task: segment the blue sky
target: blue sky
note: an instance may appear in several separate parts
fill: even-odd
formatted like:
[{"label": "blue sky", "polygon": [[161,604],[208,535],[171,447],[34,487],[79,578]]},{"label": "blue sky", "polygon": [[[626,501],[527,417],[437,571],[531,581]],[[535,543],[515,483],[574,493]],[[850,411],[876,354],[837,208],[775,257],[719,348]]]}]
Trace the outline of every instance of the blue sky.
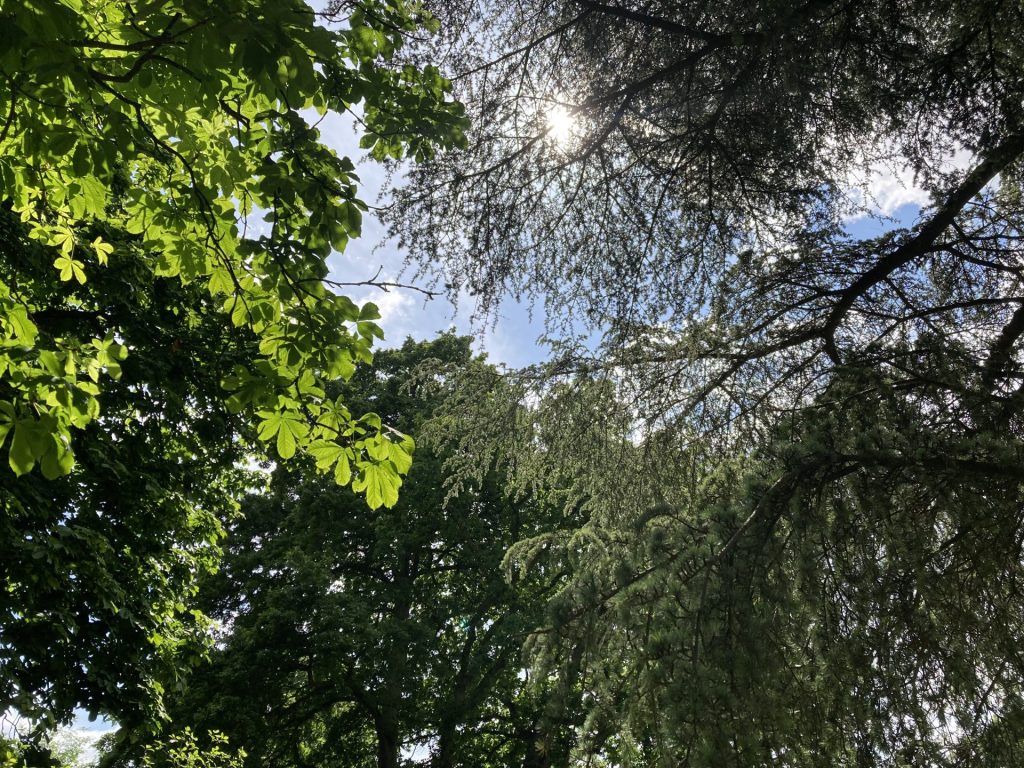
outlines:
[{"label": "blue sky", "polygon": [[[360,287],[352,289],[349,295],[358,302],[371,301],[380,307],[385,335],[383,346],[399,345],[408,337],[423,341],[453,327],[460,333],[474,336],[476,350],[487,353],[491,361],[517,367],[542,360],[545,356],[537,341],[543,331],[543,308],[538,306],[531,316],[529,308],[510,299],[502,304],[498,317],[485,323],[473,323],[471,319],[475,308],[471,297],[465,296],[456,306],[444,296],[429,298],[413,290],[394,289],[386,292],[373,288]],[[384,228],[371,211],[364,217],[362,237],[349,243],[346,252],[333,254],[329,261],[332,279],[344,282],[358,282],[372,278],[381,268],[380,280],[412,282],[414,269],[409,268],[403,276],[404,256],[392,242],[387,242]],[[351,157],[357,164],[361,199],[374,207],[387,180],[382,166],[370,160],[359,160],[365,153],[357,147],[358,136],[353,129],[352,121],[344,116],[329,114],[319,124],[322,140],[340,154]]]},{"label": "blue sky", "polygon": [[[532,309],[508,297],[501,305],[497,316],[482,323],[473,321],[474,305],[472,297],[462,296],[457,307],[444,295],[429,298],[414,290],[393,289],[387,292],[369,287],[352,288],[350,295],[359,302],[372,301],[380,307],[385,334],[384,347],[400,345],[408,336],[421,341],[450,328],[474,338],[475,349],[487,353],[491,361],[515,368],[546,359],[545,348],[537,342],[544,331],[545,314],[542,301]],[[371,211],[365,216],[362,237],[349,243],[345,253],[334,253],[329,261],[332,279],[342,282],[360,282],[373,277],[381,269],[379,280],[413,282],[415,268],[404,269],[404,256],[393,242],[387,240],[385,229]],[[877,171],[866,183],[874,211],[892,219],[887,223],[865,215],[847,222],[848,231],[854,238],[872,237],[896,224],[905,226],[913,223],[928,196],[915,187],[908,171]],[[330,114],[318,123],[322,139],[340,154],[348,156],[357,164],[361,198],[371,206],[375,205],[387,180],[383,166],[364,158],[351,118]]]}]

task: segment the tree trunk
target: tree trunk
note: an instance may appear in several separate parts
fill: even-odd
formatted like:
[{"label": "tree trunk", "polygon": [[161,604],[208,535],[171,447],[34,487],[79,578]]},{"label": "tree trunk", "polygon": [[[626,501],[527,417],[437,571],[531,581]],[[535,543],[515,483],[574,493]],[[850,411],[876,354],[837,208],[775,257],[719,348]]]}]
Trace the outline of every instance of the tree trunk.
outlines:
[{"label": "tree trunk", "polygon": [[375,725],[378,745],[377,768],[398,768],[399,764],[400,743],[398,731],[398,724],[392,718],[384,716],[377,719]]},{"label": "tree trunk", "polygon": [[437,749],[431,760],[431,768],[454,768],[455,733],[455,726],[442,723],[439,729],[437,747]]},{"label": "tree trunk", "polygon": [[540,735],[536,729],[531,729],[527,732],[526,739],[526,751],[523,764],[524,768],[550,768],[550,761],[546,750]]}]

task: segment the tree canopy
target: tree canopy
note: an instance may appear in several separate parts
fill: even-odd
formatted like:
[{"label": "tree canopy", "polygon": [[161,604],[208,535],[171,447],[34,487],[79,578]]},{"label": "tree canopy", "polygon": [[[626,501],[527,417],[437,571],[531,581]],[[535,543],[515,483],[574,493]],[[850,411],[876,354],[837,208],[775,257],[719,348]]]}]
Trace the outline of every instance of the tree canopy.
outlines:
[{"label": "tree canopy", "polygon": [[[974,371],[971,387],[1014,387],[1012,347],[1020,328],[1017,247],[1020,232],[1021,54],[1014,30],[1021,10],[1015,3],[930,2],[798,3],[612,3],[540,0],[483,7],[439,4],[460,36],[447,38],[456,87],[474,118],[470,149],[445,153],[412,172],[411,182],[397,190],[391,223],[417,265],[490,306],[506,291],[547,301],[553,330],[571,341],[591,327],[603,333],[598,359],[570,346],[562,369],[588,371],[626,365],[649,419],[703,414],[712,429],[756,409],[760,418],[819,393],[837,365],[868,365],[910,380],[922,376],[906,347],[929,337],[954,338]],[[880,168],[906,166],[932,201],[910,227],[878,221],[879,237],[856,239],[846,230],[849,217],[872,208],[861,181]]]},{"label": "tree canopy", "polygon": [[260,351],[223,380],[230,408],[245,411],[283,459],[312,445],[342,483],[357,482],[376,507],[401,483],[390,457],[409,451],[400,441],[388,441],[377,418],[354,419],[342,403],[324,400],[320,378],[349,377],[359,361],[369,362],[372,338],[381,335],[374,306],[360,307],[332,290],[325,259],[360,233],[362,211],[352,162],[321,144],[314,115],[362,108],[363,143],[378,157],[429,157],[435,145],[458,143],[462,124],[459,107],[446,99],[446,82],[435,68],[390,64],[404,37],[429,21],[416,7],[399,1],[344,4],[324,25],[306,3],[244,1],[221,3],[32,2],[4,4],[0,152],[6,205],[24,221],[30,238],[42,244],[69,311],[97,314],[98,325],[57,336],[42,335],[34,318],[37,298],[15,283],[3,286],[6,378],[5,424],[11,469],[22,475],[38,464],[48,478],[68,473],[73,465],[72,431],[98,418],[100,391],[129,350],[118,339],[118,329],[78,298],[89,281],[121,255],[106,228],[130,234],[146,256],[147,278],[172,277],[202,285],[218,303],[226,323],[253,332]]},{"label": "tree canopy", "polygon": [[[478,3],[335,2],[322,14],[297,1],[10,2],[0,6],[0,325],[0,434],[12,472],[0,474],[1,532],[16,543],[0,564],[0,701],[48,724],[81,703],[123,724],[108,763],[329,765],[458,765],[929,768],[1014,765],[1024,749],[1024,503],[1024,292],[1024,56],[1021,3],[1002,0],[722,0],[490,0]],[[353,112],[366,148],[402,179],[384,215],[415,266],[492,316],[506,295],[545,305],[552,359],[521,371],[501,371],[472,358],[467,342],[450,336],[386,354],[367,370],[378,314],[337,294],[325,259],[360,231],[355,166],[322,146],[315,123],[324,111]],[[881,174],[913,178],[915,209],[881,210],[871,190]],[[260,442],[277,465],[269,488],[256,487],[245,463]],[[185,674],[205,642],[212,664]],[[166,714],[179,734],[152,740]],[[211,575],[224,541],[224,571]]]},{"label": "tree canopy", "polygon": [[[582,754],[614,764],[714,766],[793,765],[1003,765],[1020,749],[1024,670],[1017,656],[1024,606],[1020,600],[1022,336],[1021,256],[1024,59],[1017,34],[1020,4],[955,2],[666,3],[539,0],[532,2],[439,6],[449,25],[455,88],[473,120],[468,150],[441,154],[396,191],[390,219],[415,264],[492,307],[507,292],[546,303],[553,359],[501,384],[483,379],[462,386],[459,432],[471,456],[487,450],[512,466],[518,487],[561,492],[590,515],[581,529],[521,543],[512,561],[585,563],[551,605],[550,623],[532,642],[542,668],[565,679],[586,680],[590,716],[581,733]],[[907,168],[927,198],[912,222],[872,213],[871,176]]]},{"label": "tree canopy", "polygon": [[174,679],[172,672],[205,646],[206,622],[189,604],[199,573],[214,566],[223,529],[248,481],[238,465],[244,458],[245,424],[224,406],[219,381],[255,352],[255,338],[225,328],[211,299],[200,286],[167,279],[140,281],[148,266],[131,241],[111,238],[120,247],[120,258],[76,291],[83,305],[100,308],[91,319],[66,306],[41,246],[28,240],[14,215],[3,211],[1,280],[16,279],[23,291],[35,293],[34,317],[41,334],[51,338],[108,323],[117,327],[120,343],[134,351],[120,363],[120,375],[103,387],[103,415],[76,433],[77,463],[70,475],[48,479],[37,471],[18,477],[7,469],[0,474],[4,555],[0,562],[0,620],[3,626],[0,702],[47,728],[66,718],[77,705],[130,723],[141,715],[160,719],[160,689]]},{"label": "tree canopy", "polygon": [[[293,463],[277,470],[268,493],[250,496],[242,504],[242,517],[230,526],[222,570],[202,588],[204,610],[222,626],[209,663],[193,670],[184,694],[171,703],[172,726],[221,731],[247,753],[246,765],[309,766],[347,765],[392,768],[413,759],[441,768],[490,765],[564,765],[575,711],[569,695],[552,708],[553,690],[533,681],[521,656],[522,641],[542,622],[546,599],[568,575],[562,570],[507,580],[501,563],[507,548],[517,541],[572,522],[559,506],[507,498],[501,476],[495,473],[449,497],[442,466],[455,447],[433,443],[420,447],[397,506],[370,516],[359,498]],[[355,375],[344,388],[347,399],[377,412],[404,431],[419,434],[428,421],[447,419],[452,382],[466,369],[494,370],[470,354],[469,339],[447,335],[378,354],[373,369]],[[132,733],[125,731],[116,754],[121,765],[132,755]]]},{"label": "tree canopy", "polygon": [[0,441],[4,449],[0,525],[6,552],[0,560],[0,711],[12,707],[46,730],[81,706],[129,725],[163,718],[162,693],[209,642],[209,624],[191,601],[199,575],[215,566],[225,525],[251,481],[243,467],[262,456],[314,455],[318,468],[363,493],[369,506],[394,505],[413,443],[373,414],[353,415],[342,400],[325,396],[324,381],[351,377],[359,364],[371,362],[371,343],[382,334],[375,305],[356,306],[328,276],[327,257],[360,233],[362,211],[353,162],[324,146],[316,124],[326,112],[358,111],[363,145],[376,157],[427,158],[437,147],[460,143],[463,118],[437,68],[399,63],[394,55],[408,36],[437,27],[420,7],[400,1],[346,3],[322,13],[299,1],[153,2],[14,0],[0,4]]}]

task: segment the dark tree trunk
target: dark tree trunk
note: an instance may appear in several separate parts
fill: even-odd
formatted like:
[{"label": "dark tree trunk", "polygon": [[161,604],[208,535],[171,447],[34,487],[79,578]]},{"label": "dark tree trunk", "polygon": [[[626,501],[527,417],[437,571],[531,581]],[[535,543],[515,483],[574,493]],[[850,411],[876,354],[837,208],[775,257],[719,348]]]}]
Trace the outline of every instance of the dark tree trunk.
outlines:
[{"label": "dark tree trunk", "polygon": [[390,718],[383,717],[377,719],[375,724],[378,746],[377,768],[398,768],[399,763],[400,743],[397,722]]},{"label": "dark tree trunk", "polygon": [[523,768],[550,768],[550,761],[546,750],[544,749],[540,736],[536,729],[531,729],[526,736],[526,751],[524,757]]},{"label": "dark tree trunk", "polygon": [[439,731],[438,738],[438,747],[431,761],[431,768],[454,768],[455,731],[454,726],[450,726],[442,725]]}]

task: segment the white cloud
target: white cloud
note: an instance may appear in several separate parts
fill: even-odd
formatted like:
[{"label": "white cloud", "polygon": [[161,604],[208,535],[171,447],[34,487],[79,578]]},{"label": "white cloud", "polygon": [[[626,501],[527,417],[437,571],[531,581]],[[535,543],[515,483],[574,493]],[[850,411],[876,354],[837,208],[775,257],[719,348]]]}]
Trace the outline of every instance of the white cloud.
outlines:
[{"label": "white cloud", "polygon": [[919,206],[927,205],[931,200],[930,195],[915,184],[912,171],[906,167],[896,170],[886,169],[881,171],[873,170],[867,189],[867,202],[875,208],[880,215],[889,216],[894,214],[898,208],[908,204]]},{"label": "white cloud", "polygon": [[[852,221],[868,216],[892,216],[902,207],[908,205],[923,207],[933,202],[931,196],[921,185],[909,163],[890,147],[883,147],[874,158],[863,157],[856,165],[860,170],[851,173],[845,186],[850,197],[851,207],[846,221]],[[962,148],[952,151],[939,164],[938,172],[962,171],[970,166],[973,154]]]},{"label": "white cloud", "polygon": [[[475,338],[474,348],[487,353],[492,362],[518,366],[537,361],[544,356],[535,341],[543,329],[539,318],[531,318],[528,310],[510,297],[502,303],[499,327],[489,326],[490,319],[475,317],[476,299],[463,292],[454,303],[443,295],[431,299],[412,289],[392,289],[386,292],[366,286],[341,286],[337,289],[359,303],[372,302],[378,306],[382,316],[379,322],[385,333],[385,340],[376,344],[379,348],[398,347],[409,336],[417,340],[427,340],[450,328]],[[359,283],[366,280],[411,282],[414,269],[404,270],[404,254],[388,241],[384,227],[372,209],[363,215],[363,230],[360,237],[350,242],[345,251],[332,253],[328,263],[331,279],[343,283]],[[386,169],[378,163],[366,159],[366,152],[358,148],[357,114],[338,115],[330,113],[322,118],[311,111],[306,118],[319,128],[322,140],[339,154],[353,158],[359,180],[359,198],[373,205],[388,182]]]},{"label": "white cloud", "polygon": [[391,329],[404,328],[410,326],[410,312],[417,304],[409,290],[392,288],[386,291],[379,289],[371,293],[352,299],[359,305],[371,302],[377,306],[381,316],[379,323],[383,326]]}]

